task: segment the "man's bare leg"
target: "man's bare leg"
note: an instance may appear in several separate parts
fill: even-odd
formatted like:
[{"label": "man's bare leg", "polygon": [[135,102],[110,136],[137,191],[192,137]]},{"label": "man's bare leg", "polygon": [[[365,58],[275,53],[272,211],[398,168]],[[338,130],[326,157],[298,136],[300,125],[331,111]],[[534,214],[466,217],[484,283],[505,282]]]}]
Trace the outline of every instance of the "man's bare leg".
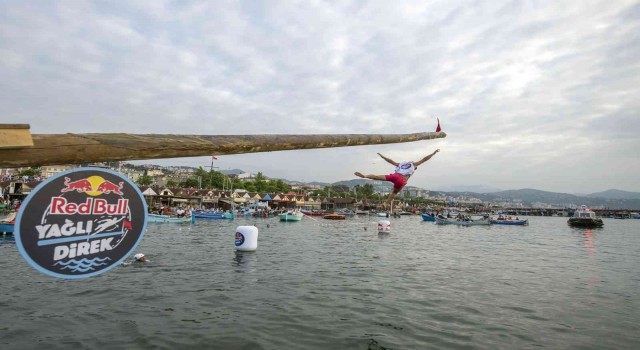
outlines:
[{"label": "man's bare leg", "polygon": [[392,210],[392,206],[393,200],[396,196],[399,193],[394,190],[389,196],[383,205],[383,209],[386,210],[389,208],[391,212]]},{"label": "man's bare leg", "polygon": [[385,175],[365,175],[359,172],[355,172],[354,174],[359,177],[364,178],[375,180],[380,180],[384,181],[386,180]]}]

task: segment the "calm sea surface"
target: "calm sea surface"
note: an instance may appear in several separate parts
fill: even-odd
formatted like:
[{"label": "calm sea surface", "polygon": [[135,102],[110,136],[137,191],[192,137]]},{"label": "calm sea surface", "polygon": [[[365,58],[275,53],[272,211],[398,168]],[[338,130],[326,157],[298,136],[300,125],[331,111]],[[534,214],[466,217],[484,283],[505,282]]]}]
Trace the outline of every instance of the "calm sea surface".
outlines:
[{"label": "calm sea surface", "polygon": [[[59,280],[37,272],[20,257],[14,242],[6,238],[0,245],[0,348],[5,349],[351,349],[523,349],[544,347],[554,349],[640,349],[640,220],[605,219],[604,229],[572,229],[563,218],[529,217],[530,227],[454,227],[422,222],[419,216],[406,216],[392,221],[391,235],[377,234],[377,217],[355,218],[340,222],[305,217],[302,222],[281,223],[274,219],[248,219],[200,221],[193,225],[151,224],[139,248],[152,262],[141,266],[118,267],[104,274],[81,280]],[[235,228],[240,225],[256,225],[260,230],[257,252],[236,254],[233,248]]]}]

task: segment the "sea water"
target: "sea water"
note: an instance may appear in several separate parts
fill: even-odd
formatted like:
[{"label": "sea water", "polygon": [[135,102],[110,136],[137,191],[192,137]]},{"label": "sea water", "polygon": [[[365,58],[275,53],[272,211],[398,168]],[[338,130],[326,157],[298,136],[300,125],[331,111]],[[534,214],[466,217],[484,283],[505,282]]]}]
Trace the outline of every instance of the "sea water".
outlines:
[{"label": "sea water", "polygon": [[[10,237],[0,240],[0,279],[2,294],[0,302],[0,348],[5,349],[180,349],[521,349],[545,347],[555,349],[639,349],[640,343],[640,220],[606,220],[603,229],[576,229],[568,226],[565,218],[529,217],[529,227],[509,226],[472,227],[440,226],[421,221],[419,216],[392,217],[390,234],[378,234],[376,217],[353,218],[339,222],[307,217],[300,222],[280,222],[275,219],[200,220],[194,224],[151,224],[136,252],[143,252],[151,262],[118,267],[102,275],[79,280],[63,280],[46,276],[26,264]],[[259,249],[254,252],[234,252],[235,227],[254,224],[259,230]]]}]

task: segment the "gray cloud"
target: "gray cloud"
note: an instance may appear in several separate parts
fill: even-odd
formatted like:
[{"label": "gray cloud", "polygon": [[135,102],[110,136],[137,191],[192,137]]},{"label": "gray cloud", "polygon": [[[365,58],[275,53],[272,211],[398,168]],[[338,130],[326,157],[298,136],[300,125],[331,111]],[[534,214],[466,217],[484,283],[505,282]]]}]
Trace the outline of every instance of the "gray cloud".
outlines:
[{"label": "gray cloud", "polygon": [[[332,181],[353,177],[354,170],[385,174],[392,170],[374,154],[379,151],[399,159],[416,159],[439,147],[443,151],[412,178],[412,184],[427,188],[480,184],[503,188],[532,188],[568,192],[587,192],[615,188],[640,191],[635,175],[640,172],[638,130],[640,54],[640,6],[632,1],[576,3],[538,2],[403,2],[359,1],[330,3],[248,2],[92,2],[0,1],[0,121],[31,123],[33,133],[105,132],[209,134],[302,133],[401,133],[433,130],[438,116],[449,136],[444,140],[395,145],[220,157],[221,168],[237,167],[293,179]],[[203,157],[162,161],[166,164],[208,165]]]}]

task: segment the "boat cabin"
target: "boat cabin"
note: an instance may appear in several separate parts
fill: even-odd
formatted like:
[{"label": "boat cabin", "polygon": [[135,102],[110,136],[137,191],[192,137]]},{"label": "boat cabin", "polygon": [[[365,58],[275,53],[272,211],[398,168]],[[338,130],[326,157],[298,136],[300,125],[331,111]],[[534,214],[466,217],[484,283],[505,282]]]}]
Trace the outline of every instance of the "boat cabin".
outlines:
[{"label": "boat cabin", "polygon": [[591,218],[595,220],[596,216],[595,212],[592,211],[584,205],[580,207],[582,208],[577,209],[574,214],[573,218]]}]

